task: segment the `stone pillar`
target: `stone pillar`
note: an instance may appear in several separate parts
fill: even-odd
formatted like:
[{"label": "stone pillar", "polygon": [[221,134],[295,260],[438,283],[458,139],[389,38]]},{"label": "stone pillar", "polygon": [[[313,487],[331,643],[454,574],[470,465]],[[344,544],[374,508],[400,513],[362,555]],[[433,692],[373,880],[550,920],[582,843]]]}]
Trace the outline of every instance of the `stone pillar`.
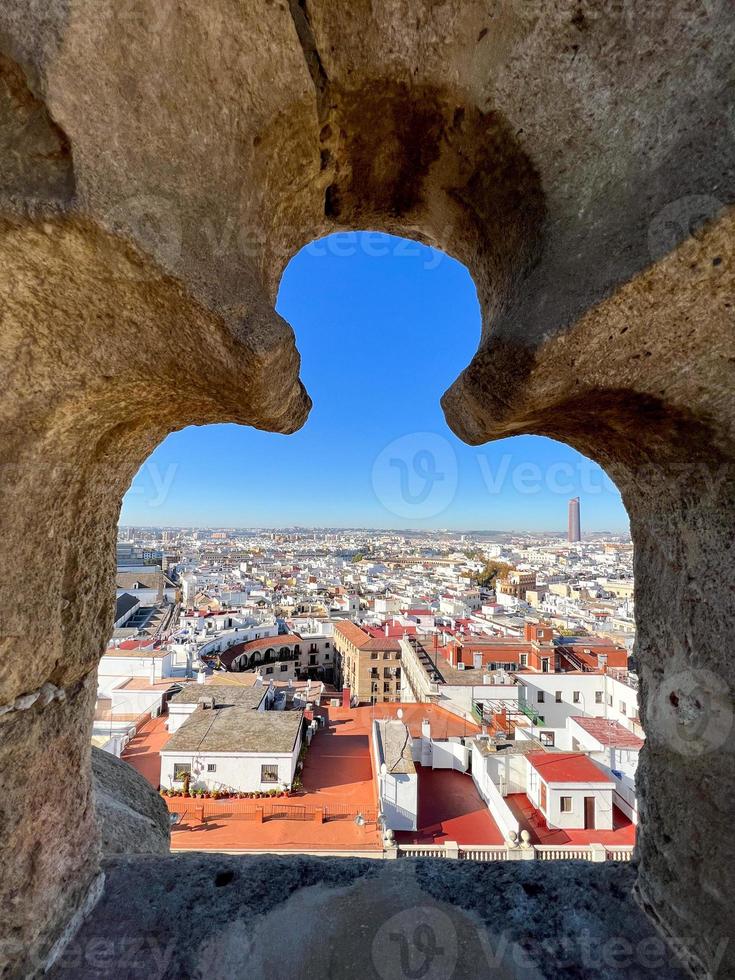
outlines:
[{"label": "stone pillar", "polygon": [[237,343],[221,319],[203,310],[126,244],[81,222],[50,218],[41,226],[25,221],[0,221],[0,360],[17,366],[0,387],[1,442],[0,509],[4,519],[0,558],[0,809],[7,860],[0,881],[0,972],[10,962],[18,976],[41,966],[93,888],[99,874],[97,836],[91,792],[90,743],[97,685],[97,664],[112,630],[116,529],[120,500],[142,462],[172,426],[171,406],[181,385],[181,363],[196,363],[196,349],[209,351],[188,385],[189,400],[181,422],[254,418],[246,405],[236,406],[246,373],[252,374],[254,390],[263,386],[263,373],[284,374],[292,400],[299,362],[291,341],[271,349],[271,364]]},{"label": "stone pillar", "polygon": [[722,859],[721,842],[729,839],[735,790],[735,659],[731,654],[735,606],[735,327],[733,320],[735,213],[731,208],[581,318],[573,327],[541,340],[532,350],[515,339],[489,337],[443,404],[458,434],[475,443],[520,432],[534,432],[565,441],[599,462],[617,484],[629,514],[635,553],[636,648],[640,680],[639,705],[646,738],[637,773],[638,810],[636,895],[649,914],[682,949],[694,973],[735,972],[735,946],[730,942],[735,871],[733,862]]}]

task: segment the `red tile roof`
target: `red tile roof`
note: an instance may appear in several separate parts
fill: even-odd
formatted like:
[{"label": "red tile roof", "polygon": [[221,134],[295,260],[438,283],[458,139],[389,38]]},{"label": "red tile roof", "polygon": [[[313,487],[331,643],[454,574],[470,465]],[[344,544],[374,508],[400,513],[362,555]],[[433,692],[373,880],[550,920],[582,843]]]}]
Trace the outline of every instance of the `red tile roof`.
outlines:
[{"label": "red tile roof", "polygon": [[204,654],[205,657],[218,655],[220,663],[227,667],[231,666],[234,660],[244,653],[248,653],[271,648],[277,651],[281,646],[297,644],[304,642],[301,637],[295,634],[283,634],[279,635],[263,637],[236,644],[219,654]]},{"label": "red tile roof", "polygon": [[628,729],[618,721],[604,718],[596,718],[585,716],[575,716],[570,719],[577,724],[603,745],[612,747],[638,750],[644,745],[643,740]]},{"label": "red tile roof", "polygon": [[373,651],[392,651],[396,652],[400,650],[399,640],[394,637],[386,637],[382,633],[372,637],[363,629],[350,621],[346,620],[335,624],[335,633],[338,633],[359,649]]},{"label": "red tile roof", "polygon": [[579,753],[570,753],[534,752],[526,755],[527,760],[537,771],[545,783],[568,783],[575,782],[602,783],[614,785],[614,781],[604,773],[602,769],[591,759],[586,755]]}]

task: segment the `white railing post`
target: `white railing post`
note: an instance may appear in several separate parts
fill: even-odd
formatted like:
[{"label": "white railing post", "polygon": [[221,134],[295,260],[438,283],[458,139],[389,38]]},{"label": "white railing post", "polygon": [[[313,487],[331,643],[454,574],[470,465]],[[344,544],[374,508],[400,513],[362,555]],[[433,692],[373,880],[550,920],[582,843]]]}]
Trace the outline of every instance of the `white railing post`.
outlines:
[{"label": "white railing post", "polygon": [[592,862],[602,862],[606,861],[606,849],[604,845],[599,843],[591,843],[590,845]]},{"label": "white railing post", "polygon": [[444,843],[445,857],[451,859],[459,859],[459,846],[458,842],[452,841],[447,841]]}]

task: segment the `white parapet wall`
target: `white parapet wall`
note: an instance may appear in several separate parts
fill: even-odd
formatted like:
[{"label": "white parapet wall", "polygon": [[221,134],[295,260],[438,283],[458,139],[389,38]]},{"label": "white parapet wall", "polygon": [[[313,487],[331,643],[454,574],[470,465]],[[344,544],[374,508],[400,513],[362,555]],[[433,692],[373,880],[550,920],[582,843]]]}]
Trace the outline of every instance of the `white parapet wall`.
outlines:
[{"label": "white parapet wall", "polygon": [[397,831],[411,831],[417,829],[418,815],[418,777],[412,758],[411,738],[405,725],[401,721],[373,720],[372,738],[373,773],[380,809],[383,814],[386,829]]}]

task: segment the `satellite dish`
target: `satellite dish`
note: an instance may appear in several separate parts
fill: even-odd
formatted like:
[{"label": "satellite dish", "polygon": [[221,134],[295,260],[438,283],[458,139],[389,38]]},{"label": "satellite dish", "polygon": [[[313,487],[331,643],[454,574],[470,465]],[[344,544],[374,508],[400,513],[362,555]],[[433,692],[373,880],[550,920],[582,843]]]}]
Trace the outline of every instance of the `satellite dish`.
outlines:
[{"label": "satellite dish", "polygon": [[400,707],[397,711],[397,716],[399,720],[403,718],[403,709],[401,708]]}]

